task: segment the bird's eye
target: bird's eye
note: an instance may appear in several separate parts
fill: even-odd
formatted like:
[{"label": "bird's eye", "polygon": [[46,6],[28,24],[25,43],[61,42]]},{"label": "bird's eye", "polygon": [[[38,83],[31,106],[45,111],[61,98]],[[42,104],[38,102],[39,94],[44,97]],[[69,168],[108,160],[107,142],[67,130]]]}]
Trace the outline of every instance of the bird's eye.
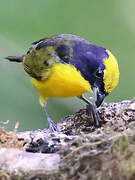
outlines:
[{"label": "bird's eye", "polygon": [[96,76],[97,78],[101,78],[103,75],[103,71],[101,69],[96,71]]},{"label": "bird's eye", "polygon": [[48,61],[44,61],[44,65],[49,66],[49,62]]}]

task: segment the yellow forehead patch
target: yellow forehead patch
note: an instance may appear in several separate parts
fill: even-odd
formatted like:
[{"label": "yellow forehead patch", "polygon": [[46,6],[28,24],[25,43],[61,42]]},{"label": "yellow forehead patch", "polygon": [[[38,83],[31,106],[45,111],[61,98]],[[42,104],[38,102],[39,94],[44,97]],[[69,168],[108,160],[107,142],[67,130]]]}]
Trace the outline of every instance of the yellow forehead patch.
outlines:
[{"label": "yellow forehead patch", "polygon": [[104,78],[103,76],[104,82],[104,87],[106,92],[109,93],[116,87],[119,81],[119,71],[118,64],[116,59],[109,50],[106,50],[109,55],[109,58],[105,58],[104,61],[105,68],[104,73]]}]

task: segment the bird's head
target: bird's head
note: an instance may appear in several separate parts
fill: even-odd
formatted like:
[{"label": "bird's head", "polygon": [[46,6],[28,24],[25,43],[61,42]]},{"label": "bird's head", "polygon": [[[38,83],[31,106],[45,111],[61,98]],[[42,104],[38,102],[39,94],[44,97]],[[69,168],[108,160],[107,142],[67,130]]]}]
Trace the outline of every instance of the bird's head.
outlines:
[{"label": "bird's head", "polygon": [[35,46],[31,48],[25,56],[23,60],[24,70],[32,77],[38,80],[43,80],[47,79],[49,75],[51,72],[51,67],[55,64],[60,61],[59,57],[56,54],[54,50],[53,46],[47,46],[39,48],[38,46]]},{"label": "bird's head", "polygon": [[119,71],[118,64],[116,58],[112,55],[110,51],[106,50],[106,51],[108,54],[109,55],[108,58],[103,59],[102,63],[100,63],[100,64],[96,70],[94,74],[94,80],[91,85],[94,95],[95,103],[97,107],[99,107],[103,101],[106,96],[117,86],[119,79]]}]

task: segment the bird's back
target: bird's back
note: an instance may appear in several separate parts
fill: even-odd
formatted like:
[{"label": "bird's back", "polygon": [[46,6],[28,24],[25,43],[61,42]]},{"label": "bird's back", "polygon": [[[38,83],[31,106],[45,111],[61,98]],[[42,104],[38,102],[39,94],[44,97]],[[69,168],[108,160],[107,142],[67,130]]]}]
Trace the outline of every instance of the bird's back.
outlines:
[{"label": "bird's back", "polygon": [[[67,34],[60,34],[62,35],[53,36],[49,38],[45,38],[40,40],[33,43],[37,51],[39,51],[43,49],[45,50],[49,47],[53,47],[53,49],[55,53],[60,59],[59,59],[61,63],[67,63],[72,65],[76,67],[82,74],[85,79],[89,81],[94,78],[90,75],[92,75],[99,65],[100,64],[102,64],[104,59],[109,57],[108,52],[107,54],[106,49],[100,46],[95,45],[80,37],[75,35]],[[103,69],[105,68],[104,65],[103,65]]]}]

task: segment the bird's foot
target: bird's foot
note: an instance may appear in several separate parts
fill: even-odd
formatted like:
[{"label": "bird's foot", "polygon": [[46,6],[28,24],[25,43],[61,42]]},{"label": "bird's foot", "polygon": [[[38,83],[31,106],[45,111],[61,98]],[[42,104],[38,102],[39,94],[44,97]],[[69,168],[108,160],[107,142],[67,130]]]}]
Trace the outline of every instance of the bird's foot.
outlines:
[{"label": "bird's foot", "polygon": [[48,128],[50,131],[50,133],[57,133],[55,132],[60,133],[61,132],[57,126],[51,118],[49,118],[48,121]]},{"label": "bird's foot", "polygon": [[56,124],[54,122],[50,117],[48,113],[46,108],[46,104],[44,104],[46,103],[42,104],[43,113],[44,111],[47,118],[48,124],[48,128],[50,131],[50,133],[56,133],[54,132],[60,133],[61,132],[58,128]]},{"label": "bird's foot", "polygon": [[90,103],[87,107],[89,113],[90,113],[94,123],[95,127],[101,127],[101,126],[103,122],[100,117],[97,110],[95,105],[91,104]]}]

